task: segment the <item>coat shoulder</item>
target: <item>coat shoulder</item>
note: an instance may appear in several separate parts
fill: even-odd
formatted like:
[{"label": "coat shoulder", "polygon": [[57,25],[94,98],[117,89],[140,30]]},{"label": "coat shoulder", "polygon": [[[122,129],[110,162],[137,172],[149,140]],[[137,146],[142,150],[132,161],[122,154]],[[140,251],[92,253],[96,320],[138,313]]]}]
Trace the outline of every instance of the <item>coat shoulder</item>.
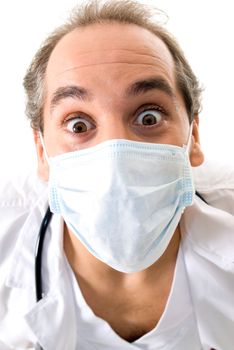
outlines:
[{"label": "coat shoulder", "polygon": [[229,264],[234,268],[234,216],[230,213],[221,209],[214,207],[203,202],[200,198],[196,198],[194,204],[186,209],[181,220],[181,229],[183,244],[189,246],[192,250],[196,251],[199,255],[206,256],[218,264],[224,265]]}]

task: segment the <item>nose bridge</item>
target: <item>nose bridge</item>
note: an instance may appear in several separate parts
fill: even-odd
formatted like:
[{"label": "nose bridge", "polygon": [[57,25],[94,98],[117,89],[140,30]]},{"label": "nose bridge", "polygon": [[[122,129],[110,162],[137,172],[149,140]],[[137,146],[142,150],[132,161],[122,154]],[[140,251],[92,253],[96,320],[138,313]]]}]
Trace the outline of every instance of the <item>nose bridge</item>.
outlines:
[{"label": "nose bridge", "polygon": [[132,139],[130,123],[129,118],[127,114],[128,112],[126,106],[126,101],[123,101],[121,97],[114,94],[106,94],[105,99],[100,99],[97,107],[98,113],[98,142],[101,142],[112,139]]},{"label": "nose bridge", "polygon": [[111,114],[111,113],[106,116],[106,122],[102,125],[100,135],[103,141],[111,139],[130,139],[131,137],[128,123],[124,119],[121,115]]}]

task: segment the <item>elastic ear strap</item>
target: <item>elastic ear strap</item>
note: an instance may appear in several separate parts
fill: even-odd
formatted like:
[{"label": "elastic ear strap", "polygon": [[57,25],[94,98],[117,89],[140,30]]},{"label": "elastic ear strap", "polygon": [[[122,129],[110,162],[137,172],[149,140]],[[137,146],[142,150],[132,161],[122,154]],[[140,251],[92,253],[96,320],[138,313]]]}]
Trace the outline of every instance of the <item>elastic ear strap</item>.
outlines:
[{"label": "elastic ear strap", "polygon": [[42,145],[46,160],[48,164],[50,163],[48,153],[47,153],[43,137],[41,131],[39,131],[39,137]]},{"label": "elastic ear strap", "polygon": [[190,126],[188,138],[186,148],[186,152],[187,150],[188,154],[191,146],[192,140],[193,124],[193,121],[192,121]]}]

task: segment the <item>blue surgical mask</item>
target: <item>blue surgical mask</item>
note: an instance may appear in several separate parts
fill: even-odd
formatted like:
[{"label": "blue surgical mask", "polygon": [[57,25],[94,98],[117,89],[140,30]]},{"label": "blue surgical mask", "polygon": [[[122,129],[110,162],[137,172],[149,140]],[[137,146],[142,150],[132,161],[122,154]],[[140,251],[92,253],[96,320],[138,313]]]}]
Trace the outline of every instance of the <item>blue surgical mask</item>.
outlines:
[{"label": "blue surgical mask", "polygon": [[119,139],[106,141],[88,149],[71,152],[49,158],[50,173],[49,184],[49,204],[52,212],[61,215],[70,230],[95,257],[118,271],[130,273],[140,271],[147,268],[159,259],[166,249],[176,229],[184,209],[193,203],[194,189],[188,152],[188,146],[181,147],[163,144],[145,143]]}]

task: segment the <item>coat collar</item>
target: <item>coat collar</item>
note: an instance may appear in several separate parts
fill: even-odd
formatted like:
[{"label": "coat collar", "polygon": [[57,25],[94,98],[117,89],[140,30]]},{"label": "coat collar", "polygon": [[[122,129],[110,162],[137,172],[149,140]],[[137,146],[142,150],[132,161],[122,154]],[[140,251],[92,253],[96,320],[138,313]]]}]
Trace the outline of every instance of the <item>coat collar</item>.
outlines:
[{"label": "coat collar", "polygon": [[[7,287],[22,289],[27,289],[35,292],[35,282],[34,271],[36,247],[40,225],[47,209],[48,205],[47,196],[47,188],[37,201],[32,209],[31,209],[27,218],[19,233],[15,248],[12,254],[9,271],[6,280]],[[51,222],[47,230],[43,250],[42,269],[42,273],[46,275],[46,284],[51,275],[54,281],[59,274],[61,267],[61,258],[63,255],[62,239],[63,231],[63,222],[60,216],[56,215],[53,215]],[[52,235],[52,232],[56,232],[57,233]]]},{"label": "coat collar", "polygon": [[234,334],[233,330],[234,320],[234,248],[234,217],[220,210],[212,208],[201,201],[197,200],[193,207],[187,209],[181,223],[182,239],[182,245],[189,284],[201,341],[204,349],[232,349],[234,342]]}]

